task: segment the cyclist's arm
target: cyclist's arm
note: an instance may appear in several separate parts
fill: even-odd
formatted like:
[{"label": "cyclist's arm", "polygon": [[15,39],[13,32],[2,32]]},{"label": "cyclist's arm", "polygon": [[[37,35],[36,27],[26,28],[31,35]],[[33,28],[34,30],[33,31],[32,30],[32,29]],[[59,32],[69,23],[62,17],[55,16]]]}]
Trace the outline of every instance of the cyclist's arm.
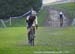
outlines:
[{"label": "cyclist's arm", "polygon": [[27,16],[26,20],[26,24],[27,22],[28,24],[29,16]]},{"label": "cyclist's arm", "polygon": [[38,20],[36,15],[35,23],[36,25],[36,30],[38,27]]},{"label": "cyclist's arm", "polygon": [[27,16],[26,21],[26,25],[28,29],[28,24],[29,16]]}]

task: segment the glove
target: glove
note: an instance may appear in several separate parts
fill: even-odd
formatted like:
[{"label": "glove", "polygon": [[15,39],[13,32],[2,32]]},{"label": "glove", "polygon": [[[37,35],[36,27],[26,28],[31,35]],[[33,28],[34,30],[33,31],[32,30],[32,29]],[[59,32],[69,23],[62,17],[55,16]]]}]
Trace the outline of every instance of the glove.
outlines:
[{"label": "glove", "polygon": [[38,25],[36,25],[36,29],[38,29]]}]

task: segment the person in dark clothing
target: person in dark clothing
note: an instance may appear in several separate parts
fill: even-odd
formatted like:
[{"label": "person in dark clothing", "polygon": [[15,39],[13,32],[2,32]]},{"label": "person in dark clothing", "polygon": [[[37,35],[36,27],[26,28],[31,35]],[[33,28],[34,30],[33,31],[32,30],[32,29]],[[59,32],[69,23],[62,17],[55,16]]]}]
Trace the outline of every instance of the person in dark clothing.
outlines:
[{"label": "person in dark clothing", "polygon": [[[34,31],[32,32],[35,34],[35,30],[37,29],[38,25],[38,23],[36,13],[33,9],[31,12],[31,15],[27,16],[26,20],[28,33],[28,39],[29,45],[31,41],[30,40],[30,30],[32,26]],[[35,36],[36,35],[34,35],[34,36]]]},{"label": "person in dark clothing", "polygon": [[59,13],[60,21],[60,27],[64,26],[63,25],[63,13],[61,12]]}]

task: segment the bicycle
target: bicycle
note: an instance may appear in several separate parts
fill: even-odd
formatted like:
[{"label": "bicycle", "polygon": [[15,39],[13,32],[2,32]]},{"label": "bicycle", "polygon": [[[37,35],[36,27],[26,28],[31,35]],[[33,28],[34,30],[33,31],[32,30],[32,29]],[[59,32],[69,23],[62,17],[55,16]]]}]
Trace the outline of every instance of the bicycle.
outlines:
[{"label": "bicycle", "polygon": [[60,27],[64,26],[63,25],[63,18],[60,18]]},{"label": "bicycle", "polygon": [[34,46],[34,42],[35,34],[35,27],[32,26],[30,29],[29,34],[29,38],[28,36],[29,42],[29,44],[32,46]]}]

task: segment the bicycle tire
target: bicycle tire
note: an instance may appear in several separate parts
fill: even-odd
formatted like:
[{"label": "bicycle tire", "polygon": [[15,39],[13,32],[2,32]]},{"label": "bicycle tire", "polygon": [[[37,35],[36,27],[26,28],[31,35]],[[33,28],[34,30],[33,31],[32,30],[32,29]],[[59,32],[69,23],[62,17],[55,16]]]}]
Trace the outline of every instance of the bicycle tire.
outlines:
[{"label": "bicycle tire", "polygon": [[34,46],[34,32],[33,27],[30,31],[30,45],[33,46]]}]

